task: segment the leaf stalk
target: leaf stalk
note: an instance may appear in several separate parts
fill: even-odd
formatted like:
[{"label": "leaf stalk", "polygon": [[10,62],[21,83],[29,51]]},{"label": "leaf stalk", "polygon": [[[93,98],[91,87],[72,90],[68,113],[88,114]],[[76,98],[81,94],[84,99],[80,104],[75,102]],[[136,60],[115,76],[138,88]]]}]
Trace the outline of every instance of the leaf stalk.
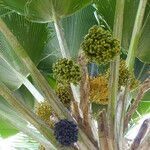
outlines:
[{"label": "leaf stalk", "polygon": [[[115,59],[115,60],[110,63],[110,73],[109,90],[109,99],[108,110],[107,114],[108,114],[107,118],[108,122],[108,135],[110,138],[114,149],[119,149],[118,140],[119,138],[117,137],[118,133],[118,126],[117,128],[118,122],[116,115],[116,109],[118,98],[118,86],[119,72],[119,68],[120,56],[118,55]],[[116,2],[116,6],[114,22],[113,31],[113,37],[118,39],[121,43],[122,37],[123,22],[124,6],[125,0],[117,0]]]},{"label": "leaf stalk", "polygon": [[126,63],[128,68],[131,73],[132,73],[134,67],[134,63],[136,55],[136,52],[138,48],[138,44],[141,34],[142,25],[144,17],[146,7],[147,3],[147,0],[140,0],[136,16],[133,30],[130,44],[128,54]]}]

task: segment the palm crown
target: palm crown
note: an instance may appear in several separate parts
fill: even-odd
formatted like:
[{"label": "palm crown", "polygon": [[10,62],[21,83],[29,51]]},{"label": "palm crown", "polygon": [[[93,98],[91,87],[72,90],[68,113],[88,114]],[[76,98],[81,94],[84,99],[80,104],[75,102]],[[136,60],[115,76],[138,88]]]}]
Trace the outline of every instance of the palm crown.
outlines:
[{"label": "palm crown", "polygon": [[[149,90],[150,86],[149,69],[150,57],[149,48],[150,44],[149,40],[150,36],[150,14],[149,0],[97,0],[93,1],[89,0],[42,0],[35,1],[21,0],[0,0],[0,96],[0,127],[4,126],[12,131],[0,132],[2,136],[11,136],[20,130],[41,144],[39,149],[45,149],[49,150],[56,149],[102,150],[143,149],[148,147],[150,128],[150,118],[144,121],[135,138],[130,142],[126,136],[131,127],[135,125],[141,116],[149,112],[150,103],[149,98]],[[10,122],[13,126],[9,125]]]}]

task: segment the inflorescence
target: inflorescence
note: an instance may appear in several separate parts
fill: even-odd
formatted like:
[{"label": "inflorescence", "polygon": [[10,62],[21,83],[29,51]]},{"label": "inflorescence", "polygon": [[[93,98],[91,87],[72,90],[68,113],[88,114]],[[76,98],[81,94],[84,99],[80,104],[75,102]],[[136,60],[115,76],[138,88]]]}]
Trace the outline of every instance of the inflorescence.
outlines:
[{"label": "inflorescence", "polygon": [[70,108],[71,102],[71,96],[69,88],[69,86],[65,86],[61,84],[58,84],[55,91],[57,96],[58,96],[60,100],[64,105],[66,108]]},{"label": "inflorescence", "polygon": [[65,58],[61,58],[63,59],[59,59],[53,66],[53,69],[54,77],[57,81],[57,82],[65,84],[73,83],[74,84],[78,84],[78,83],[81,79],[81,71],[79,65],[77,64],[72,60],[67,59]]},{"label": "inflorescence", "polygon": [[106,77],[103,75],[101,75],[95,78],[91,79],[90,80],[90,90],[91,88],[90,93],[90,101],[98,104],[104,105],[108,104],[108,81]]},{"label": "inflorescence", "polygon": [[119,54],[120,48],[120,42],[116,39],[114,39],[109,31],[106,31],[102,28],[96,25],[94,25],[94,26],[90,28],[88,33],[85,37],[83,43],[82,41],[81,47],[88,61],[93,63],[100,64],[104,64],[109,62],[113,60],[115,56],[117,56]]},{"label": "inflorescence", "polygon": [[54,134],[56,139],[61,145],[66,146],[72,146],[76,141],[77,143],[78,137],[78,129],[76,124],[75,124],[71,121],[69,121],[65,119],[61,120],[57,123],[54,126]]},{"label": "inflorescence", "polygon": [[50,120],[50,116],[53,115],[52,109],[48,102],[46,101],[36,104],[35,108],[35,112],[37,115],[38,116],[48,125],[51,127],[52,127],[54,123]]}]

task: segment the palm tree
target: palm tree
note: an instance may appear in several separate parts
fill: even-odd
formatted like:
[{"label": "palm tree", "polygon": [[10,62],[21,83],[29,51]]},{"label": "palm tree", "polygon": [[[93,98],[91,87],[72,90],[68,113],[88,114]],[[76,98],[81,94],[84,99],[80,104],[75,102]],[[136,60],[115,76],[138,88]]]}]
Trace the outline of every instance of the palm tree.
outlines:
[{"label": "palm tree", "polygon": [[150,59],[149,47],[150,29],[150,0],[82,0],[36,0],[0,0],[0,96],[0,127],[6,130],[0,130],[1,137],[7,137],[15,134],[20,131],[27,135],[42,145],[38,149],[55,150],[65,149],[94,150],[118,150],[129,149],[133,150],[140,149],[148,149],[149,145],[150,127],[150,118],[144,120],[135,138],[131,141],[125,136],[131,128],[136,125],[138,120],[150,111],[149,91],[150,87],[149,67]]}]

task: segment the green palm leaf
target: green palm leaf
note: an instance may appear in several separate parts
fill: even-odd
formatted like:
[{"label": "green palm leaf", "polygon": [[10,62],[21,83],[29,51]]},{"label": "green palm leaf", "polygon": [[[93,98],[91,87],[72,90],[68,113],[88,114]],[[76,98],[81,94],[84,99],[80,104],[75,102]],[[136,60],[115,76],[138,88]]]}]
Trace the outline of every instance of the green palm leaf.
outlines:
[{"label": "green palm leaf", "polygon": [[7,138],[14,135],[18,133],[18,130],[8,122],[5,118],[1,117],[0,118],[0,137],[3,138]]},{"label": "green palm leaf", "polygon": [[[44,51],[46,47],[47,42],[51,39],[51,34],[50,36],[51,29],[47,27],[47,24],[40,24],[28,22],[25,18],[14,13],[10,14],[3,17],[2,16],[2,20],[5,22],[9,29],[12,32],[19,42],[27,52],[33,61],[37,64],[39,63],[39,62],[45,55]],[[28,74],[28,72],[25,67],[21,62],[14,52],[13,48],[11,47],[1,32],[0,35],[0,62],[1,60],[0,67],[0,73],[1,81],[5,82],[12,89],[17,89],[22,83],[22,82],[18,77],[17,72],[24,76],[25,78]]]},{"label": "green palm leaf", "polygon": [[12,10],[10,10],[4,7],[0,7],[0,17],[1,17],[7,14],[12,13]]},{"label": "green palm leaf", "polygon": [[150,114],[150,106],[149,108],[150,104],[150,90],[146,92],[144,96],[141,100],[136,111],[132,117],[133,121],[131,122],[134,123],[140,119],[145,115]]},{"label": "green palm leaf", "polygon": [[7,6],[9,9],[14,10],[24,15],[29,19],[34,21],[43,22],[48,22],[53,20],[55,16],[59,18],[61,18],[72,14],[73,13],[89,4],[92,1],[90,0],[52,0],[31,0],[10,0],[12,1],[6,0],[1,0],[0,3],[3,6]]},{"label": "green palm leaf", "polygon": [[[0,137],[5,138],[7,138],[18,133],[18,129],[14,126],[11,124],[11,120],[9,115],[11,114],[13,117],[14,119],[17,114],[9,104],[1,97],[0,98],[0,106],[2,113],[0,113]],[[19,89],[15,91],[15,95],[24,103],[31,109],[33,109],[34,105],[34,98],[28,90],[22,85]],[[11,109],[11,113],[9,114],[8,112],[10,111]],[[1,115],[3,114],[5,113],[5,115]]]},{"label": "green palm leaf", "polygon": [[76,58],[78,56],[79,48],[80,50],[80,45],[84,37],[87,33],[89,28],[94,25],[98,23],[97,22],[94,15],[95,9],[91,7],[93,6],[89,6],[85,8],[71,16],[63,19],[62,22],[65,35],[65,39],[66,39],[68,47],[70,51],[71,56],[74,58]]}]

